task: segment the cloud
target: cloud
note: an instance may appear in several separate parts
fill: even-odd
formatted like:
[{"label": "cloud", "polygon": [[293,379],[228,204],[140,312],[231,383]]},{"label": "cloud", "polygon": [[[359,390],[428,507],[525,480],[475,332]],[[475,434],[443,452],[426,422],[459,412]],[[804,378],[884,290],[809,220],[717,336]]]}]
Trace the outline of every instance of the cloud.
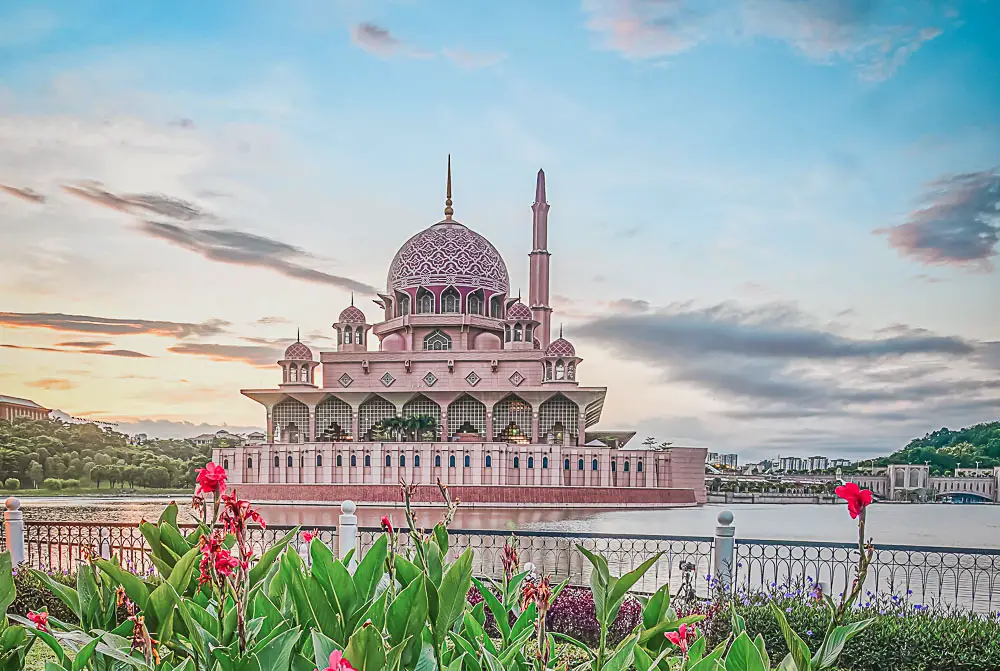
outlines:
[{"label": "cloud", "polygon": [[622,298],[611,301],[608,305],[614,312],[639,313],[644,313],[650,309],[650,302],[640,299]]},{"label": "cloud", "polygon": [[33,203],[42,204],[46,202],[46,197],[43,195],[29,188],[20,188],[8,185],[0,184],[0,190],[23,200]]},{"label": "cloud", "polygon": [[51,347],[45,347],[25,346],[9,344],[0,344],[0,347],[11,349],[35,351],[53,352],[83,354],[91,354],[130,358],[152,358],[151,356],[134,350],[118,349],[92,348],[87,349],[81,348],[62,349]]},{"label": "cloud", "polygon": [[93,203],[105,206],[118,211],[140,216],[160,215],[183,221],[189,221],[210,216],[199,207],[189,202],[161,194],[133,194],[117,195],[103,188],[100,182],[86,182],[80,184],[63,186],[64,190],[68,193]]},{"label": "cloud", "polygon": [[815,63],[848,62],[856,66],[862,79],[878,81],[888,78],[924,44],[940,35],[942,31],[932,23],[946,20],[945,13],[929,12],[923,7],[900,6],[877,0],[807,1],[797,0],[584,0],[583,5],[589,16],[588,26],[602,36],[604,46],[632,59],[660,59],[673,56],[708,42],[738,43],[763,38],[784,42]]},{"label": "cloud", "polygon": [[288,319],[278,316],[266,316],[258,319],[256,323],[263,325],[286,324],[291,323]]},{"label": "cloud", "polygon": [[427,58],[433,55],[428,52],[411,47],[393,35],[388,30],[370,22],[363,22],[353,26],[351,30],[351,41],[360,48],[370,53],[383,57],[389,57],[400,56],[414,58]]},{"label": "cloud", "polygon": [[223,362],[237,362],[248,363],[257,367],[273,367],[281,357],[282,350],[264,346],[252,346],[238,345],[185,343],[169,347],[168,351],[173,353],[207,357],[212,361]]},{"label": "cloud", "polygon": [[189,228],[178,224],[145,220],[140,224],[141,230],[150,236],[165,240],[214,261],[252,267],[266,268],[290,278],[334,286],[350,291],[365,293],[374,293],[378,290],[373,286],[350,278],[319,271],[301,264],[297,259],[308,260],[314,258],[300,248],[266,237],[231,229],[203,229]]},{"label": "cloud", "polygon": [[[263,426],[237,426],[222,424],[193,423],[188,421],[179,421],[169,419],[111,415],[110,413],[94,412],[92,413],[77,413],[76,417],[82,419],[90,418],[96,421],[113,424],[116,431],[131,435],[144,433],[151,438],[172,439],[190,438],[206,433],[214,433],[221,429],[225,429],[231,433],[244,434],[255,431],[264,431]],[[62,410],[53,410],[52,415],[66,421],[73,417]]]},{"label": "cloud", "polygon": [[106,341],[69,341],[65,342],[56,343],[55,347],[84,348],[99,348],[111,346],[113,343]]},{"label": "cloud", "polygon": [[195,323],[100,317],[59,313],[30,313],[0,312],[0,326],[47,329],[56,331],[110,335],[138,335],[143,334],[179,338],[186,338],[192,336],[211,336],[225,333],[229,322],[216,319],[200,323]]},{"label": "cloud", "polygon": [[452,61],[454,64],[463,69],[472,70],[495,66],[507,59],[507,53],[480,53],[470,52],[460,48],[452,49],[447,48],[442,50],[443,55]]},{"label": "cloud", "polygon": [[66,391],[74,388],[78,385],[68,379],[58,378],[42,378],[44,379],[33,380],[25,382],[26,386],[54,391]]},{"label": "cloud", "polygon": [[1000,167],[992,170],[944,177],[930,184],[925,195],[926,205],[910,214],[906,222],[888,229],[877,229],[874,233],[887,236],[889,242],[901,255],[912,258],[925,265],[950,265],[983,271],[993,271],[991,258],[997,255],[1000,238]]}]

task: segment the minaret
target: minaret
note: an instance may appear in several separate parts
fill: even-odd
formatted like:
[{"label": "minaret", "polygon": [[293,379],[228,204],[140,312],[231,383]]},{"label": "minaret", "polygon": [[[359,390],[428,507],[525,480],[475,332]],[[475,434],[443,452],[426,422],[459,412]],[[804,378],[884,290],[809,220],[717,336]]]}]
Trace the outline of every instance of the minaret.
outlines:
[{"label": "minaret", "polygon": [[547,249],[547,217],[550,205],[546,202],[545,181],[544,171],[540,169],[537,176],[535,201],[532,206],[533,216],[533,237],[532,250],[529,255],[530,267],[529,306],[533,317],[539,324],[536,334],[543,351],[550,343],[550,325],[552,309],[549,305],[549,260],[550,254]]}]

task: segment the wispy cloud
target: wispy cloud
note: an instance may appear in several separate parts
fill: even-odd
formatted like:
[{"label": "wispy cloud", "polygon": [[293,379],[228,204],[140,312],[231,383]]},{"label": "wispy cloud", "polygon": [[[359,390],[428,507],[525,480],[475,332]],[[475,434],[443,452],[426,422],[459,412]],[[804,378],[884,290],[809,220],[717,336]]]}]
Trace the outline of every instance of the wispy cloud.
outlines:
[{"label": "wispy cloud", "polygon": [[239,345],[183,343],[167,348],[171,353],[199,356],[205,357],[213,361],[226,362],[237,362],[248,363],[257,367],[272,367],[281,357],[281,350],[272,347]]},{"label": "wispy cloud", "polygon": [[389,30],[370,22],[365,22],[354,25],[351,29],[351,40],[358,47],[370,53],[383,57],[390,57],[399,56],[413,58],[427,58],[433,56],[430,52],[412,47],[392,34]]},{"label": "wispy cloud", "polygon": [[497,52],[492,53],[480,52],[472,52],[459,48],[452,49],[447,48],[442,50],[442,54],[460,68],[468,70],[473,70],[495,66],[507,59],[507,53]]},{"label": "wispy cloud", "polygon": [[64,348],[33,346],[26,346],[10,344],[0,344],[0,347],[8,349],[49,352],[101,355],[128,358],[152,358],[151,356],[137,351],[124,349],[94,348]]},{"label": "wispy cloud", "polygon": [[161,215],[174,219],[186,221],[211,217],[209,214],[193,203],[161,194],[130,194],[118,195],[106,190],[100,182],[85,182],[74,185],[67,185],[63,187],[67,193],[115,210],[139,216]]},{"label": "wispy cloud", "polygon": [[144,334],[180,338],[195,336],[210,336],[225,333],[230,323],[219,319],[198,323],[100,317],[59,313],[32,313],[0,312],[0,325],[9,327],[46,329],[55,331],[112,335],[137,335]]},{"label": "wispy cloud", "polygon": [[584,0],[583,5],[589,16],[588,27],[602,35],[604,46],[633,59],[660,59],[676,55],[703,43],[748,41],[757,38],[773,39],[789,44],[805,57],[816,63],[848,62],[857,66],[860,78],[876,81],[887,79],[923,45],[941,34],[940,27],[922,22],[948,19],[943,11],[926,13],[916,2],[908,12],[879,0],[834,2],[790,0]]},{"label": "wispy cloud", "polygon": [[21,188],[8,185],[0,184],[0,191],[3,191],[13,196],[31,203],[42,204],[46,202],[46,197],[30,188]]},{"label": "wispy cloud", "polygon": [[985,171],[944,177],[930,184],[924,198],[926,205],[910,214],[905,223],[886,229],[877,229],[874,233],[888,236],[889,244],[903,255],[927,265],[952,265],[983,271],[993,271],[991,258],[997,255],[1000,238],[1000,168]]},{"label": "wispy cloud", "polygon": [[26,386],[54,391],[64,391],[76,388],[76,383],[64,378],[44,378],[25,382]]}]

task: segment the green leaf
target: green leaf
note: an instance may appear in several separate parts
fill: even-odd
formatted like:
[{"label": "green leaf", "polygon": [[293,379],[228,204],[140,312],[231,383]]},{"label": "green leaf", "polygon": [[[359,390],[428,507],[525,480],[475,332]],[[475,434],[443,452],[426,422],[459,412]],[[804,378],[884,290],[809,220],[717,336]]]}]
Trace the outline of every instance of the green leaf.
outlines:
[{"label": "green leaf", "polygon": [[442,583],[444,561],[444,557],[438,545],[434,542],[429,540],[425,544],[425,553],[424,553],[427,569],[427,575],[431,581],[435,586],[440,587]]},{"label": "green leaf", "polygon": [[537,618],[537,606],[533,601],[520,614],[511,629],[510,639],[516,640],[523,632],[534,628],[535,622]]},{"label": "green leaf", "polygon": [[731,606],[731,623],[732,633],[737,636],[746,630],[745,619],[737,613],[734,601]]},{"label": "green leaf", "polygon": [[251,586],[257,585],[267,574],[270,568],[282,551],[288,544],[298,533],[300,527],[296,527],[280,539],[263,553],[257,564],[250,569],[249,577]]},{"label": "green leaf", "polygon": [[638,640],[637,636],[631,636],[626,641],[611,658],[606,661],[601,671],[623,671],[631,666],[633,662],[633,652]]},{"label": "green leaf", "polygon": [[95,562],[115,583],[124,587],[127,596],[142,609],[145,609],[149,594],[149,590],[146,584],[141,581],[137,576],[121,568],[116,559],[112,561],[100,559]]},{"label": "green leaf", "polygon": [[764,664],[765,669],[770,669],[770,659],[768,654],[766,651],[765,641],[762,634],[758,633],[753,641],[760,654]]},{"label": "green leaf", "polygon": [[101,614],[102,606],[97,583],[94,573],[94,569],[90,564],[82,563],[77,567],[77,593],[81,618],[81,626],[85,629],[93,628]]},{"label": "green leaf", "polygon": [[166,524],[177,528],[178,505],[175,502],[171,501],[164,509],[158,521],[158,526]]},{"label": "green leaf", "polygon": [[653,627],[661,621],[670,603],[669,584],[664,584],[651,596],[647,599],[642,611],[643,623],[643,628],[648,629]]},{"label": "green leaf", "polygon": [[334,641],[317,631],[313,630],[311,634],[315,665],[317,669],[327,668],[329,660],[330,654],[336,650],[340,649]]},{"label": "green leaf", "polygon": [[96,648],[101,641],[99,638],[95,638],[85,646],[75,655],[72,666],[72,671],[82,671],[85,667],[90,659],[93,655]]},{"label": "green leaf", "polygon": [[160,541],[162,547],[169,550],[178,557],[184,556],[191,549],[191,545],[180,533],[176,526],[168,524],[164,524],[160,526]]},{"label": "green leaf", "polygon": [[423,644],[414,671],[436,671],[437,666],[433,651],[433,647],[429,644]]},{"label": "green leaf", "polygon": [[[314,621],[322,633],[334,640],[345,643],[350,633],[344,631],[342,626],[343,618],[339,616],[335,608],[328,599],[327,593],[320,584],[319,580],[314,576],[309,576],[304,585],[312,617],[310,621]],[[305,614],[300,614],[301,621]]]},{"label": "green leaf", "polygon": [[692,624],[705,620],[705,615],[696,614],[683,617],[676,620],[661,622],[651,629],[645,630],[641,632],[639,643],[644,644],[653,639],[659,637],[663,637],[664,633],[671,631],[675,631],[683,624]]},{"label": "green leaf", "polygon": [[300,629],[296,626],[266,641],[263,645],[259,644],[253,648],[253,652],[262,670],[273,671],[284,671],[290,668],[292,651],[299,637]]},{"label": "green leaf", "polygon": [[854,636],[868,627],[874,622],[873,618],[835,627],[826,637],[812,659],[813,668],[818,671],[834,667],[846,643]]},{"label": "green leaf", "polygon": [[385,562],[387,554],[387,534],[382,534],[365,553],[354,572],[353,578],[358,597],[361,602],[367,602],[375,595],[376,589],[385,572]]},{"label": "green leaf", "polygon": [[810,653],[807,645],[792,629],[780,608],[773,603],[769,603],[770,607],[777,620],[780,628],[790,651],[789,655],[794,663],[798,671],[811,671],[811,666]]},{"label": "green leaf", "polygon": [[745,631],[742,631],[733,642],[726,657],[726,665],[727,671],[769,671],[758,650]]},{"label": "green leaf", "polygon": [[596,656],[591,647],[575,638],[571,636],[557,632],[552,632],[552,635],[556,638],[564,641],[585,652],[589,658],[593,660]]},{"label": "green leaf", "polygon": [[608,596],[612,586],[607,561],[603,556],[596,554],[578,544],[577,549],[589,560],[593,567],[590,578],[590,586],[594,597],[596,617],[597,621],[603,626],[608,626]]},{"label": "green leaf", "polygon": [[506,643],[510,638],[511,631],[506,610],[492,591],[477,578],[473,578],[473,582],[482,596],[486,605],[494,617],[497,626],[501,633],[503,641]]},{"label": "green leaf", "polygon": [[449,539],[446,527],[443,524],[439,523],[434,527],[433,531],[435,540],[443,556],[447,554],[449,546]]},{"label": "green leaf", "polygon": [[386,624],[392,644],[399,644],[406,638],[410,636],[417,636],[426,624],[427,612],[427,596],[423,581],[414,581],[399,593],[389,606],[386,615]]},{"label": "green leaf", "polygon": [[467,596],[471,586],[473,553],[470,547],[446,570],[441,582],[435,632],[439,644],[443,642],[445,634],[461,616],[467,604]]},{"label": "green leaf", "polygon": [[178,594],[185,594],[191,582],[191,576],[194,566],[199,561],[201,553],[198,547],[192,548],[180,558],[174,566],[172,571],[167,581],[175,589]]},{"label": "green leaf", "polygon": [[42,583],[79,618],[80,616],[80,605],[78,593],[74,589],[54,580],[47,574],[34,569],[30,569],[31,574]]},{"label": "green leaf", "polygon": [[352,635],[345,653],[345,657],[357,671],[384,671],[386,661],[384,644],[381,637],[373,627],[362,627]]},{"label": "green leaf", "polygon": [[[612,604],[620,602],[640,578],[662,557],[663,553],[660,552],[644,561],[639,567],[625,574],[616,580],[610,594],[610,600]],[[617,613],[611,617],[616,617]]]},{"label": "green leaf", "polygon": [[402,585],[406,586],[415,579],[422,575],[421,569],[404,557],[397,555],[394,559],[394,564],[396,571],[396,578]]},{"label": "green leaf", "polygon": [[10,605],[13,603],[16,597],[16,588],[13,580],[12,571],[12,562],[10,552],[4,552],[0,554],[0,613],[5,614]]}]

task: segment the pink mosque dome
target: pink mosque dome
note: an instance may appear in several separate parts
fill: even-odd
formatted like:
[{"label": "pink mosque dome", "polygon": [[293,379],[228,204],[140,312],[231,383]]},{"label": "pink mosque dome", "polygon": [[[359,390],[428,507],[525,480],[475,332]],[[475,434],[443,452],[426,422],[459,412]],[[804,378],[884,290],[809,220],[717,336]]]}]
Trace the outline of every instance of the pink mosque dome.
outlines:
[{"label": "pink mosque dome", "polygon": [[533,319],[531,312],[527,306],[519,300],[511,305],[507,312],[507,320],[529,320]]},{"label": "pink mosque dome", "polygon": [[296,341],[285,350],[284,357],[285,360],[305,361],[313,361],[313,356],[309,347],[299,341]]},{"label": "pink mosque dome", "polygon": [[544,353],[545,356],[564,356],[575,357],[575,348],[569,341],[560,336],[560,337],[549,344]]},{"label": "pink mosque dome", "polygon": [[340,313],[338,320],[339,323],[349,323],[366,324],[366,317],[363,312],[352,303]]},{"label": "pink mosque dome", "polygon": [[509,290],[509,281],[507,268],[499,252],[486,238],[449,217],[412,236],[397,252],[389,268],[387,286],[390,293],[420,287],[449,285],[473,290],[482,289],[492,293],[506,294]]}]

